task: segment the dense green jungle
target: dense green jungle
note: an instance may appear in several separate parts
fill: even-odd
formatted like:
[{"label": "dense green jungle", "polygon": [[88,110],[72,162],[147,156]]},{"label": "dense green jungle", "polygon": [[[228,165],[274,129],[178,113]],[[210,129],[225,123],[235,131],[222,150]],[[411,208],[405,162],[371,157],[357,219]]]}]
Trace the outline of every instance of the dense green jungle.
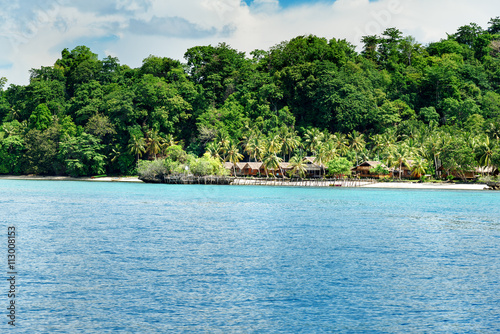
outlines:
[{"label": "dense green jungle", "polygon": [[482,167],[482,175],[491,174],[500,163],[500,17],[495,17],[484,28],[474,23],[462,26],[439,41],[424,45],[396,28],[388,28],[381,35],[363,36],[359,48],[345,40],[312,36],[300,36],[280,43],[267,50],[255,50],[246,55],[226,44],[191,47],[185,53],[183,62],[166,57],[152,55],[143,60],[141,68],[132,68],[109,56],[101,60],[86,45],[64,50],[53,65],[30,70],[28,85],[8,85],[8,78],[0,78],[0,174],[69,175],[73,176],[112,175],[136,175],[138,168],[155,164],[174,174],[189,170],[198,175],[227,173],[221,162],[262,161],[270,170],[283,161],[290,162],[295,174],[303,170],[304,157],[313,156],[318,164],[347,169],[367,160],[381,161],[388,169],[411,161],[413,177],[437,176],[438,171],[452,171],[459,176]]}]

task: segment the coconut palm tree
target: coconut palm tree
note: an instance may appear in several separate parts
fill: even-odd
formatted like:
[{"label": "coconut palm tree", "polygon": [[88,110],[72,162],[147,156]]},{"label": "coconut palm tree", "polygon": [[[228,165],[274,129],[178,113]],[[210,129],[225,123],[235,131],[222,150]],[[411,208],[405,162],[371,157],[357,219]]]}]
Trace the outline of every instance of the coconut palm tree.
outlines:
[{"label": "coconut palm tree", "polygon": [[331,141],[330,141],[323,143],[319,146],[318,151],[313,162],[319,165],[321,169],[322,175],[324,175],[324,166],[330,161],[335,158],[339,156],[335,147],[335,143]]},{"label": "coconut palm tree", "polygon": [[407,167],[408,166],[410,165],[409,160],[411,160],[412,154],[410,147],[408,147],[406,143],[402,142],[404,143],[399,144],[394,151],[395,159],[393,164],[393,168],[399,166],[399,179],[401,179],[402,173],[402,167],[404,163]]},{"label": "coconut palm tree", "polygon": [[295,155],[289,160],[290,164],[291,170],[294,175],[298,175],[301,178],[305,177],[307,171],[306,166],[306,161],[305,161],[303,156],[299,155]]},{"label": "coconut palm tree", "polygon": [[262,161],[266,172],[266,177],[268,177],[268,170],[272,170],[274,171],[278,169],[280,169],[280,164],[283,160],[283,159],[277,156],[274,152],[267,150],[265,153]]},{"label": "coconut palm tree", "polygon": [[133,134],[132,134],[127,147],[130,153],[135,154],[137,158],[136,160],[138,164],[138,162],[140,157],[146,150],[146,143],[144,137],[137,136]]},{"label": "coconut palm tree", "polygon": [[275,154],[277,154],[280,150],[281,152],[282,142],[281,138],[279,135],[275,135],[269,140],[267,150]]},{"label": "coconut palm tree", "polygon": [[243,159],[243,155],[239,153],[239,149],[235,143],[231,143],[228,148],[227,153],[226,159],[233,164],[233,176],[236,176],[236,164]]},{"label": "coconut palm tree", "polygon": [[220,155],[220,149],[221,151],[219,144],[214,141],[212,141],[206,145],[206,151],[211,157],[216,159],[220,161],[222,161],[222,159]]},{"label": "coconut palm tree", "polygon": [[171,146],[177,145],[179,143],[172,134],[167,134],[165,138],[165,148],[167,148]]},{"label": "coconut palm tree", "polygon": [[156,159],[158,154],[161,150],[163,146],[164,140],[158,135],[158,131],[156,130],[152,130],[148,132],[147,137],[148,135],[146,146],[146,152],[151,155]]},{"label": "coconut palm tree", "polygon": [[496,146],[496,142],[494,141],[490,141],[490,139],[488,136],[484,136],[482,143],[477,147],[477,150],[479,158],[479,163],[481,166],[486,167],[486,171],[489,176],[489,168],[491,163],[492,157],[495,151]]},{"label": "coconut palm tree", "polygon": [[353,132],[348,135],[349,144],[349,148],[350,148],[355,152],[356,158],[356,165],[358,165],[358,152],[361,152],[364,148],[366,144],[365,140],[364,139],[364,135],[355,130],[353,130]]},{"label": "coconut palm tree", "polygon": [[313,129],[308,129],[304,135],[304,139],[305,149],[309,152],[313,154],[313,155],[316,154],[318,147],[323,140],[324,139],[324,135],[320,130],[316,128],[311,128]]},{"label": "coconut palm tree", "polygon": [[285,159],[285,155],[288,154],[288,160],[290,160],[290,156],[293,151],[299,147],[300,143],[300,137],[297,136],[295,131],[289,131],[288,128],[283,128],[281,129],[286,129],[281,131],[280,137],[282,141],[281,144],[283,156],[283,159]]},{"label": "coconut palm tree", "polygon": [[419,178],[423,175],[425,175],[428,165],[427,160],[425,159],[417,159],[417,160],[413,162],[411,169],[412,173],[411,174],[412,177]]},{"label": "coconut palm tree", "polygon": [[219,152],[222,156],[222,158],[224,161],[226,157],[225,155],[227,152],[227,148],[228,150],[231,141],[229,135],[226,133],[219,133],[217,141],[219,148]]},{"label": "coconut palm tree", "polygon": [[339,154],[339,155],[344,156],[346,155],[349,149],[349,143],[347,139],[345,134],[341,133],[337,133],[333,134],[331,139],[334,143],[336,149]]}]

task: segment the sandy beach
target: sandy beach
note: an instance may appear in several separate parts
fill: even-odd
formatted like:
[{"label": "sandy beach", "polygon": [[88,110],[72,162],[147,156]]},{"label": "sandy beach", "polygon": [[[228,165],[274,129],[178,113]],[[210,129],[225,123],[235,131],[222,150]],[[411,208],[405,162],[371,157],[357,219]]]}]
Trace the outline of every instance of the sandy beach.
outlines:
[{"label": "sandy beach", "polygon": [[[443,183],[429,183],[407,182],[380,182],[376,183],[360,184],[355,187],[374,188],[405,189],[429,189],[452,190],[483,190],[487,189],[487,184],[465,184]],[[115,177],[109,176],[96,178],[88,177],[84,177],[54,176],[36,176],[26,175],[18,176],[6,175],[4,176],[0,176],[0,180],[33,180],[56,181],[78,181],[101,182],[136,182],[143,183],[143,181],[138,179],[138,177]],[[253,185],[253,183],[243,183],[239,182],[240,185]],[[312,184],[309,186],[319,186],[316,184]],[[299,186],[308,186],[307,184],[301,185]]]},{"label": "sandy beach", "polygon": [[406,182],[381,182],[362,186],[368,188],[382,188],[405,189],[430,189],[453,190],[484,190],[488,186],[485,184],[465,184],[443,183],[428,183]]}]

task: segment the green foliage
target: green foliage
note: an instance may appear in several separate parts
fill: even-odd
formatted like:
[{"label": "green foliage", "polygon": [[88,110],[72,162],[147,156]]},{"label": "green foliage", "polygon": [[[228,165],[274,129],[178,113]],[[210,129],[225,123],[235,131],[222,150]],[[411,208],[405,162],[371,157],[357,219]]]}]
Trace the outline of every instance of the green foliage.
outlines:
[{"label": "green foliage", "polygon": [[101,174],[105,172],[105,156],[99,152],[104,148],[99,139],[87,133],[82,133],[81,136],[75,137],[68,137],[62,142],[59,150],[60,160],[65,162],[66,172],[72,176],[88,176]]},{"label": "green foliage", "polygon": [[328,170],[328,174],[331,175],[338,177],[341,176],[347,176],[351,175],[351,168],[354,167],[351,162],[347,159],[343,157],[339,157],[332,160],[328,162],[327,166]]},{"label": "green foliage", "polygon": [[378,165],[374,167],[369,170],[370,173],[376,175],[386,175],[390,174],[390,172],[388,168],[384,165],[382,164],[378,164]]},{"label": "green foliage", "polygon": [[175,145],[168,147],[165,152],[165,154],[166,158],[176,162],[183,163],[187,161],[188,156],[186,152],[184,151],[180,145]]},{"label": "green foliage", "polygon": [[[224,43],[190,48],[185,53],[185,64],[166,57],[150,56],[144,59],[141,67],[134,69],[119,63],[118,59],[109,56],[101,60],[88,47],[78,46],[72,50],[64,49],[55,64],[30,70],[30,82],[27,86],[12,85],[6,87],[6,79],[0,77],[0,173],[22,173],[87,175],[103,173],[135,174],[139,158],[162,160],[168,173],[218,174],[214,165],[219,160],[240,161],[245,159],[264,161],[267,169],[275,169],[281,159],[293,162],[293,175],[303,177],[304,153],[312,154],[318,163],[337,162],[338,157],[353,161],[379,160],[398,168],[407,160],[426,161],[425,172],[452,171],[464,179],[477,166],[499,166],[500,114],[500,22],[499,17],[491,19],[486,30],[474,23],[459,27],[442,40],[423,46],[411,36],[406,36],[397,27],[389,27],[381,35],[363,36],[361,54],[345,40],[323,38],[311,35],[296,37],[265,50],[254,50],[249,57]],[[187,151],[198,156],[208,151],[212,160],[190,156],[184,150],[184,144]],[[153,175],[161,164],[154,162],[151,168]]]},{"label": "green foliage", "polygon": [[39,104],[35,109],[31,115],[29,119],[29,124],[31,129],[35,129],[43,131],[44,130],[48,128],[52,122],[52,116],[50,111],[46,105],[44,104]]}]

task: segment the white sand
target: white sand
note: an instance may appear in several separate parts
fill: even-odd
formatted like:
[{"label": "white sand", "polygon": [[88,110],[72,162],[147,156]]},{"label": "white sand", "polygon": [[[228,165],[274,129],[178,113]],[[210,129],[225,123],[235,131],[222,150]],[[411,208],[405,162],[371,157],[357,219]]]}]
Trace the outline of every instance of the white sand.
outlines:
[{"label": "white sand", "polygon": [[[428,183],[406,182],[381,182],[377,183],[371,183],[360,187],[373,188],[411,189],[434,189],[457,190],[483,190],[487,188],[487,184],[465,184],[443,183]],[[8,175],[6,176],[0,176],[0,180],[36,180],[59,181],[81,181],[104,182],[144,182],[135,177],[101,177],[99,178],[83,177],[78,178],[66,176],[29,176],[31,175],[15,176]]]},{"label": "white sand", "polygon": [[365,187],[376,188],[386,188],[409,189],[434,189],[457,190],[484,190],[488,186],[485,184],[465,184],[443,183],[428,183],[406,182],[380,182],[363,186]]}]

